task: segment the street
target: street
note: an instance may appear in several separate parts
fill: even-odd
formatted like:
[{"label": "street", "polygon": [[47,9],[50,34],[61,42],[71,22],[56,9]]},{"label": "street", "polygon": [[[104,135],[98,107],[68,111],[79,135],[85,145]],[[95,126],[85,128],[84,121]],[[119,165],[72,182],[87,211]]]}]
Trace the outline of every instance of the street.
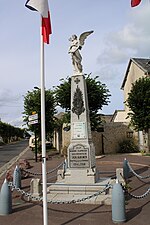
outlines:
[{"label": "street", "polygon": [[0,146],[0,168],[10,161],[12,159],[17,156],[28,146],[28,142],[30,141],[27,140],[23,140],[21,141],[9,144],[2,146]]}]

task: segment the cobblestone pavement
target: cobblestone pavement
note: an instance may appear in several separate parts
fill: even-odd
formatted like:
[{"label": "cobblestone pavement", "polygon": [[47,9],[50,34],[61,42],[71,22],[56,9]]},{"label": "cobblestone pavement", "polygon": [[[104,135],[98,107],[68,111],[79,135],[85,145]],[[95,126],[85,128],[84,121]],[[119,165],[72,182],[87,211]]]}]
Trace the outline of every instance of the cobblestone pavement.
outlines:
[{"label": "cobblestone pavement", "polygon": [[[110,225],[114,224],[111,217],[111,206],[99,205],[76,204],[62,205],[61,204],[57,205],[48,204],[48,217],[49,225],[101,225]],[[6,216],[0,216],[0,225],[43,225],[43,220],[42,214],[43,207],[41,202],[36,204],[31,202],[27,202],[18,192],[14,191],[13,194],[13,213]],[[150,157],[141,156],[139,155],[107,155],[102,158],[96,158],[97,169],[101,172],[107,171],[109,174],[100,174],[100,176],[110,176],[114,174],[117,167],[122,167],[124,158],[128,158],[127,159],[136,173],[142,176],[150,174]],[[126,216],[127,220],[125,224],[130,225],[149,225],[150,217],[150,193],[146,198],[140,199],[128,198],[126,201]],[[129,184],[134,195],[140,195],[146,192],[146,191],[150,185],[150,179],[147,179],[143,182],[138,179],[134,176],[131,176],[129,180]],[[26,159],[30,162],[31,167],[30,171],[37,173],[41,173],[41,162],[35,162],[33,158],[33,154],[30,149],[21,156],[22,159]],[[47,161],[47,171],[51,170],[57,166],[63,161],[63,157],[62,157],[57,154],[53,154]],[[31,176],[27,178],[22,180],[22,190],[30,192],[30,180],[35,176]],[[4,180],[4,174],[0,179],[0,187]],[[53,176],[53,178],[47,181],[51,182],[55,182],[55,177]],[[16,163],[11,166],[12,172],[15,167]],[[56,174],[55,171],[52,175]]]}]

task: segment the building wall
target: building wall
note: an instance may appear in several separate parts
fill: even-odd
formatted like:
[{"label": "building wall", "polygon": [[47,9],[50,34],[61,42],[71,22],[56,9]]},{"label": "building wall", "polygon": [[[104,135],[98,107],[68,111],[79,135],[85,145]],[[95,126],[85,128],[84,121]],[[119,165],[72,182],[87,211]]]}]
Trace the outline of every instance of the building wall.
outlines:
[{"label": "building wall", "polygon": [[[131,131],[128,127],[128,125],[124,123],[113,123],[109,122],[111,123],[106,123],[104,126],[104,132],[92,132],[92,138],[95,148],[96,157],[97,156],[103,154],[108,154],[115,153],[118,151],[119,147],[119,142],[124,141],[122,140],[127,139],[127,132]],[[67,132],[62,129],[62,146],[61,151],[63,155],[64,148],[66,150],[70,143],[70,131],[67,131]]]},{"label": "building wall", "polygon": [[131,132],[131,129],[128,128],[128,123],[122,123],[118,122],[116,123],[108,123],[104,125],[104,152],[107,154],[114,153],[118,152],[119,148],[119,143],[123,141],[124,140],[128,139],[127,134],[129,132]]},{"label": "building wall", "polygon": [[129,122],[129,119],[125,118],[127,117],[127,114],[125,110],[121,110],[123,111],[119,110],[121,111],[117,110],[114,118],[113,122]]},{"label": "building wall", "polygon": [[[123,91],[124,98],[124,102],[126,101],[128,97],[128,93],[130,93],[132,86],[133,83],[140,78],[146,75],[144,73],[134,62],[131,62],[127,76],[124,84]],[[129,110],[128,105],[127,107],[125,103],[124,105],[124,110],[118,110],[115,112],[113,121],[116,122],[125,122],[129,123],[130,122],[130,118],[127,118],[127,117]]]},{"label": "building wall", "polygon": [[[139,67],[132,61],[130,65],[129,69],[124,85],[123,89],[124,97],[124,102],[126,101],[131,90],[132,86],[133,83],[140,78],[146,76],[143,70]],[[125,122],[129,124],[130,122],[130,118],[127,118],[127,117],[129,110],[128,105],[127,107],[125,103],[124,105],[124,111],[121,111],[117,110],[114,115],[113,117],[113,121],[116,122]],[[150,143],[148,140],[149,138],[149,134],[145,142],[143,142],[143,146],[140,142],[141,139],[144,139],[144,135],[143,137],[139,136],[138,135],[135,131],[134,133],[135,139],[138,140],[140,149],[141,148],[146,148],[145,145],[147,144],[147,146],[149,145],[148,143]],[[148,148],[149,150],[149,147],[146,147]]]},{"label": "building wall", "polygon": [[[134,63],[132,62],[130,66],[130,67],[126,81],[124,87],[123,92],[124,90],[124,101],[126,101],[128,97],[128,93],[131,91],[132,85],[133,83],[141,77],[145,76],[143,71]],[[129,111],[128,107],[125,105],[124,105],[126,113],[130,112]]]}]

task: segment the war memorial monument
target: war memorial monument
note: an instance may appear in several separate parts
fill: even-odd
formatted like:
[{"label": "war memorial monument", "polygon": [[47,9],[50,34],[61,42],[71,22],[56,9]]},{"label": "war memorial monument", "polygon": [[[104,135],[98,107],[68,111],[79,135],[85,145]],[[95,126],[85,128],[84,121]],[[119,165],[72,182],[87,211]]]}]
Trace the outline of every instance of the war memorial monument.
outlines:
[{"label": "war memorial monument", "polygon": [[[92,139],[89,112],[88,100],[86,83],[83,70],[82,63],[82,57],[80,51],[85,43],[86,38],[94,32],[92,31],[82,33],[78,38],[76,35],[72,35],[69,39],[70,43],[69,51],[68,51],[71,56],[73,68],[73,73],[71,77],[71,134],[70,143],[67,150],[67,155],[65,167],[63,170],[58,170],[58,175],[56,183],[49,186],[48,189],[48,197],[49,199],[53,198],[53,200],[58,199],[62,200],[66,199],[70,200],[78,198],[86,197],[94,193],[98,192],[103,191],[106,186],[111,183],[111,179],[99,179],[98,172],[96,168],[95,149]],[[106,204],[110,204],[111,194],[107,190],[107,196],[105,191],[103,195],[98,195],[94,198],[90,199],[90,203],[94,204],[98,204],[101,202],[105,202]],[[89,203],[88,199],[85,203]]]},{"label": "war memorial monument", "polygon": [[65,183],[80,184],[91,184],[95,183],[96,179],[95,151],[94,145],[92,141],[90,122],[89,113],[88,101],[86,84],[83,71],[81,62],[82,58],[80,51],[85,42],[85,40],[89,35],[93,33],[93,31],[88,31],[90,32],[85,32],[81,34],[79,38],[76,35],[72,35],[70,39],[69,38],[70,44],[69,53],[71,54],[72,62],[74,70],[73,74],[71,78],[71,140],[67,152],[68,157],[67,162],[67,168],[65,174]]}]

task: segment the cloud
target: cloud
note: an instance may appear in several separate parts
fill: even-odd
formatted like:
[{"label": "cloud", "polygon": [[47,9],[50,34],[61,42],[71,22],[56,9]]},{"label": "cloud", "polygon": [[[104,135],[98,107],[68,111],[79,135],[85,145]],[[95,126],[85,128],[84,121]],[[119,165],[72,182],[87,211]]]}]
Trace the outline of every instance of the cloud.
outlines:
[{"label": "cloud", "polygon": [[23,118],[21,117],[17,117],[19,118],[15,118],[14,120],[9,121],[9,124],[14,125],[12,126],[23,128],[24,122],[23,123]]},{"label": "cloud", "polygon": [[14,95],[10,89],[3,89],[1,90],[0,91],[0,105],[1,107],[6,106],[6,105],[12,107],[10,106],[14,106],[15,103],[17,107],[18,104],[18,101],[20,101],[21,97],[20,95]]},{"label": "cloud", "polygon": [[122,49],[119,49],[119,48],[115,46],[110,46],[110,45],[106,47],[102,53],[97,59],[98,64],[121,64],[125,62],[126,59],[127,61],[128,56],[126,52],[122,51]]},{"label": "cloud", "polygon": [[20,117],[21,119],[22,113],[22,95],[20,94],[14,94],[14,92],[9,89],[1,89],[0,92],[0,117],[2,121],[13,125],[15,124],[16,126],[19,125],[19,127],[22,123],[18,121],[19,122],[16,122],[16,118]]},{"label": "cloud", "polygon": [[149,57],[150,47],[150,31],[149,27],[150,15],[150,7],[145,6],[140,10],[136,12],[136,13],[132,11],[129,18],[129,22],[120,30],[108,33],[105,37],[104,42],[104,47],[102,53],[98,56],[97,60],[98,64],[121,64],[126,62],[128,58],[135,57]]},{"label": "cloud", "polygon": [[123,66],[117,67],[119,66],[109,65],[104,65],[102,66],[101,66],[99,70],[95,72],[94,71],[94,76],[99,76],[99,79],[100,81],[105,83],[107,80],[107,84],[112,84],[116,86],[120,87],[121,83],[120,85],[120,80],[122,80],[122,71],[124,67]]}]

